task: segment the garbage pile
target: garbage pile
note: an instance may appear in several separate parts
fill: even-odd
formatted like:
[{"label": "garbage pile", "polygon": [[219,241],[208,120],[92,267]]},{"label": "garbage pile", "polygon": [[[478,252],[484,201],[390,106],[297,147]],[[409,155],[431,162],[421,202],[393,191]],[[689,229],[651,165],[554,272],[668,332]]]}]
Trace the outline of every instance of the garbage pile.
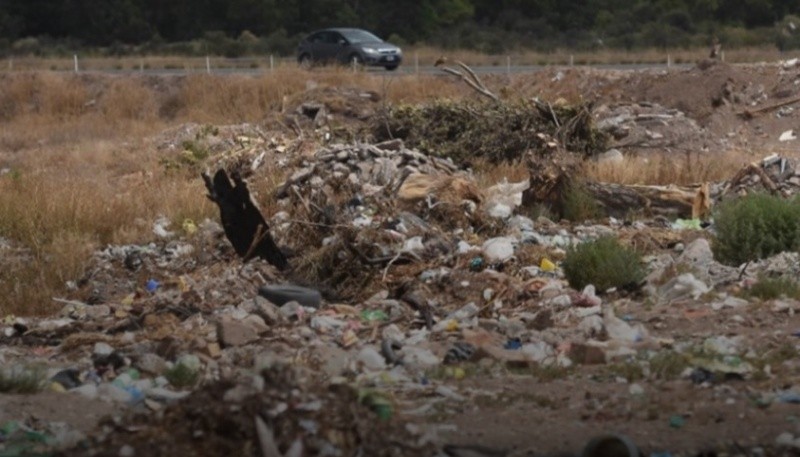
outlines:
[{"label": "garbage pile", "polygon": [[677,109],[669,109],[655,103],[630,103],[615,105],[603,105],[594,110],[595,124],[597,129],[609,135],[611,139],[608,146],[628,154],[662,152],[688,152],[697,153],[696,146],[702,144],[705,150],[712,149],[716,142],[708,131],[700,126],[696,121]]},{"label": "garbage pile", "polygon": [[796,195],[800,190],[800,171],[797,166],[797,160],[773,154],[759,161],[746,165],[729,180],[716,185],[711,193],[715,198],[719,200],[733,196],[740,196],[753,192],[760,192],[777,194],[787,197]]},{"label": "garbage pile", "polygon": [[[48,366],[42,381],[44,388],[126,407],[134,416],[105,423],[101,435],[73,450],[71,455],[159,455],[355,455],[431,455],[445,423],[486,392],[459,382],[472,376],[507,379],[510,373],[576,375],[602,367],[631,366],[649,381],[679,381],[725,392],[727,380],[763,377],[784,381],[784,390],[792,390],[785,358],[766,365],[758,361],[780,346],[771,338],[731,334],[751,324],[742,316],[753,302],[739,293],[766,272],[797,269],[797,254],[784,254],[751,265],[745,272],[715,262],[705,232],[698,224],[672,225],[664,220],[624,221],[610,218],[592,225],[563,223],[520,213],[519,206],[528,182],[502,182],[485,189],[450,160],[408,149],[402,141],[329,145],[289,163],[301,163],[278,188],[272,214],[266,214],[275,242],[290,251],[288,271],[281,272],[261,259],[237,260],[218,223],[185,221],[179,228],[162,219],[153,223],[154,243],[108,247],[97,253],[87,275],[73,284],[74,296],[56,298],[64,306],[59,315],[41,319],[6,316],[0,323],[0,364],[15,368],[35,356],[46,356]],[[571,245],[612,234],[629,244],[648,246],[646,282],[638,292],[569,288],[560,264]],[[783,326],[800,308],[797,300],[781,299],[768,305],[770,323]],[[682,332],[666,326],[711,316],[726,330]],[[312,300],[275,298],[288,290],[321,292]],[[760,398],[769,405],[784,398],[764,387]],[[265,151],[257,148],[242,156],[245,164]],[[250,180],[258,180],[263,167],[254,167]],[[634,382],[622,375],[608,376],[616,382]]]}]

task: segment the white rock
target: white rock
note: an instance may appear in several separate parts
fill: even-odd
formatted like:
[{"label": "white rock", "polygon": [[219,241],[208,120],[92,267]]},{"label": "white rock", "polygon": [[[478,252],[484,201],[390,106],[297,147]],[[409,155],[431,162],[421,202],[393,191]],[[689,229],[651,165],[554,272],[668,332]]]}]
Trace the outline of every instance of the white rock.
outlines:
[{"label": "white rock", "polygon": [[482,250],[484,255],[489,262],[503,262],[513,257],[514,255],[514,247],[516,240],[509,237],[498,237],[487,240],[483,245]]},{"label": "white rock", "polygon": [[622,152],[617,149],[613,148],[601,154],[597,158],[598,163],[606,163],[621,164],[624,160],[624,156]]},{"label": "white rock", "polygon": [[550,345],[542,341],[524,344],[519,350],[528,357],[532,361],[541,363],[553,357],[554,351]]},{"label": "white rock", "polygon": [[114,349],[109,344],[102,342],[98,342],[94,345],[93,354],[100,356],[105,356],[110,354],[114,352]]},{"label": "white rock", "polygon": [[384,370],[386,366],[384,357],[373,347],[369,346],[364,346],[359,353],[357,357],[357,361],[362,364],[367,370],[376,371]]},{"label": "white rock", "polygon": [[639,396],[645,394],[645,390],[640,384],[636,383],[635,383],[630,385],[629,390],[630,395],[635,396]]},{"label": "white rock", "polygon": [[69,390],[69,392],[77,393],[87,398],[92,399],[97,398],[98,394],[98,389],[96,385],[92,384],[85,384],[80,386],[73,389]]},{"label": "white rock", "polygon": [[794,135],[793,130],[787,130],[782,133],[779,138],[779,141],[783,142],[790,141],[797,139],[798,138]]},{"label": "white rock", "polygon": [[441,362],[439,358],[429,349],[416,346],[405,346],[399,351],[403,359],[403,365],[411,369],[418,369],[422,370],[438,366]]}]

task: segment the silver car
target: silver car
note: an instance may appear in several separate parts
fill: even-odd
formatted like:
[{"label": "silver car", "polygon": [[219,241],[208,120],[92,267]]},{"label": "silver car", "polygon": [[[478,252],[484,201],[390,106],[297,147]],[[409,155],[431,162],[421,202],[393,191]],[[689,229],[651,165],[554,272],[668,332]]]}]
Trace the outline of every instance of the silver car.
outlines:
[{"label": "silver car", "polygon": [[389,70],[396,70],[402,61],[402,50],[397,46],[382,40],[370,32],[361,29],[349,28],[332,28],[316,31],[305,38],[298,46],[297,58],[300,65],[306,67],[316,64],[336,63],[375,66],[381,66]]}]

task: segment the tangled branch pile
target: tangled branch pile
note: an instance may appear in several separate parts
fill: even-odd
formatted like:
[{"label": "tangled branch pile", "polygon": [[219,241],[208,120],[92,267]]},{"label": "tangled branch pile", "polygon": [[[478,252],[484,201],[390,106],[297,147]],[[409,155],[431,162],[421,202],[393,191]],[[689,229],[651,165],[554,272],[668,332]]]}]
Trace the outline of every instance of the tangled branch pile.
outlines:
[{"label": "tangled branch pile", "polygon": [[559,145],[570,151],[586,155],[592,155],[605,150],[608,137],[593,126],[590,111],[591,107],[586,105],[554,105],[536,100],[498,103],[481,101],[459,101],[439,100],[425,105],[403,105],[391,108],[372,122],[371,130],[377,140],[396,138],[404,140],[406,145],[431,155],[450,158],[460,164],[479,157],[494,163],[517,160],[527,151],[541,152]]}]

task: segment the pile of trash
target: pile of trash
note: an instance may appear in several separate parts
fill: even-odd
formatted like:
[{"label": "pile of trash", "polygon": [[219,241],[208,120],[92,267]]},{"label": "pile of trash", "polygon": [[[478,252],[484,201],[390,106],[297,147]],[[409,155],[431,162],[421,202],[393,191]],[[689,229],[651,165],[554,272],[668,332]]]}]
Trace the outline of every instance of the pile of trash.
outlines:
[{"label": "pile of trash", "polygon": [[[727,380],[774,376],[783,366],[758,364],[758,358],[775,350],[774,340],[754,337],[675,332],[662,324],[670,313],[718,317],[728,325],[744,325],[739,314],[753,302],[740,294],[764,273],[797,270],[797,254],[784,254],[750,265],[746,271],[721,265],[713,259],[706,231],[698,223],[671,224],[661,219],[626,221],[610,218],[591,224],[564,223],[519,212],[527,181],[482,187],[452,160],[407,148],[403,141],[396,139],[374,144],[331,144],[281,163],[285,168],[299,164],[276,190],[268,219],[271,236],[287,254],[289,268],[282,272],[261,259],[238,261],[219,223],[154,221],[154,243],[106,247],[97,253],[86,275],[71,284],[73,295],[56,300],[64,306],[58,315],[40,319],[4,316],[0,324],[0,365],[15,368],[34,356],[46,356],[48,366],[42,383],[47,389],[127,407],[134,416],[106,420],[98,435],[74,448],[69,455],[387,455],[435,455],[437,434],[446,424],[427,422],[438,414],[456,415],[485,393],[459,381],[477,374],[500,377],[522,372],[532,376],[549,369],[567,376],[584,368],[628,364],[652,380],[677,379],[699,385],[717,385]],[[646,282],[639,291],[570,288],[560,264],[571,245],[609,235],[648,247]],[[236,164],[247,164],[251,180],[263,179],[265,156],[279,151],[269,140],[235,142]],[[758,179],[788,186],[796,180],[792,161],[772,159],[751,170]],[[777,321],[800,310],[796,299],[771,302],[768,312]],[[727,184],[736,193],[758,182],[744,176]],[[770,402],[783,397],[763,394]]]},{"label": "pile of trash", "polygon": [[786,197],[795,196],[800,190],[800,170],[796,159],[784,157],[777,154],[773,154],[759,161],[745,166],[729,180],[715,185],[710,193],[717,201],[732,196],[740,196],[754,192],[760,192],[776,194]]},{"label": "pile of trash", "polygon": [[610,136],[609,147],[627,154],[662,152],[698,152],[695,148],[700,144],[705,145],[705,150],[710,149],[715,143],[710,132],[698,125],[696,121],[677,109],[669,109],[654,103],[629,103],[616,105],[603,105],[594,110],[596,128]]}]

